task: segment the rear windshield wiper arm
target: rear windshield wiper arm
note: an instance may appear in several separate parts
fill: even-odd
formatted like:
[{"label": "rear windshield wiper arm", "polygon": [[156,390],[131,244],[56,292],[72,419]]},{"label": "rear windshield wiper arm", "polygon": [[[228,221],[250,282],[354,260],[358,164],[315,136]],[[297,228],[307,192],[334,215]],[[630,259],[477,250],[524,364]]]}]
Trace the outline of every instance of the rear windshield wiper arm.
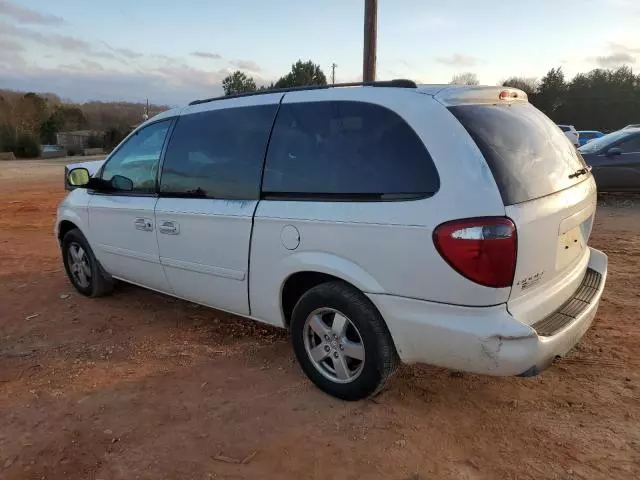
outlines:
[{"label": "rear windshield wiper arm", "polygon": [[591,166],[587,166],[587,167],[580,169],[577,170],[573,173],[568,176],[570,178],[568,179],[576,178],[582,175],[585,175],[590,172],[592,168]]}]

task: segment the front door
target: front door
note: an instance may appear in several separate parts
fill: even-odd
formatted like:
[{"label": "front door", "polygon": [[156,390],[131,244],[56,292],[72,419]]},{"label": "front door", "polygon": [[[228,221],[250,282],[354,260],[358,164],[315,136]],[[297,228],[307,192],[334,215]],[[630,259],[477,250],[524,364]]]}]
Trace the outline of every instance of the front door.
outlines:
[{"label": "front door", "polygon": [[640,191],[640,133],[614,145],[618,149],[614,155],[605,153],[595,156],[590,162],[593,167],[593,173],[596,180],[598,189],[604,191]]},{"label": "front door", "polygon": [[253,217],[259,198],[261,174],[269,134],[282,94],[272,94],[251,97],[217,101],[189,107],[183,111],[171,136],[163,164],[160,182],[160,195],[155,212],[160,259],[174,293],[182,298],[243,315],[250,315],[248,294],[249,254]]},{"label": "front door", "polygon": [[156,186],[159,161],[165,140],[172,120],[163,120],[142,128],[129,137],[107,160],[99,176],[110,183],[113,188],[107,192],[93,192],[89,204],[89,232],[91,244],[98,259],[107,272],[117,278],[163,292],[171,292],[165,275],[159,261],[158,247],[155,237],[156,224],[154,218],[154,211],[157,200]]}]

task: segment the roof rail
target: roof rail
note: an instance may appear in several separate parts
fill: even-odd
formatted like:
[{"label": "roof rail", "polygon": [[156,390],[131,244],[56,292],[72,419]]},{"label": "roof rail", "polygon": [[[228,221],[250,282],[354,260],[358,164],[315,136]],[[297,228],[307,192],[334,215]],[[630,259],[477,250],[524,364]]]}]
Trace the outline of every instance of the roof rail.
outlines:
[{"label": "roof rail", "polygon": [[190,106],[218,100],[243,97],[267,94],[276,93],[282,93],[298,91],[315,90],[343,87],[369,86],[374,87],[412,88],[417,88],[417,85],[414,81],[406,79],[395,79],[391,80],[367,82],[359,82],[343,83],[323,85],[309,85],[305,86],[267,89],[251,92],[242,93],[226,96],[215,97],[193,101],[188,104]]}]

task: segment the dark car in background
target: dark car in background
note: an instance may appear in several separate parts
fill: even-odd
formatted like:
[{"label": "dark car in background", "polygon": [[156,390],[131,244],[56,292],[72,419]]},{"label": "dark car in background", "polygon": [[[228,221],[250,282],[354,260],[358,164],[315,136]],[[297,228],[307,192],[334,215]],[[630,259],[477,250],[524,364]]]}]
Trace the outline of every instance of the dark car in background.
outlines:
[{"label": "dark car in background", "polygon": [[640,192],[640,127],[621,130],[605,135],[582,146],[579,150],[587,164],[591,166],[598,190],[604,192]]},{"label": "dark car in background", "polygon": [[578,131],[579,135],[579,142],[580,146],[582,146],[589,142],[593,140],[601,137],[605,135],[605,134],[599,131],[591,130],[581,130],[583,131]]}]

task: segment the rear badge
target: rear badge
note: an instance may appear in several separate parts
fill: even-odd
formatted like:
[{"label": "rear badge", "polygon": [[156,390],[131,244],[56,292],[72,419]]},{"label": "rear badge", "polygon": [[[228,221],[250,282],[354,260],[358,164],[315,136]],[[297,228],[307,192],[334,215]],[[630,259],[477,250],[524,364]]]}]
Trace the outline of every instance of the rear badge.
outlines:
[{"label": "rear badge", "polygon": [[538,284],[541,280],[544,274],[544,271],[542,271],[518,281],[516,285],[520,287],[523,291],[528,289]]}]

